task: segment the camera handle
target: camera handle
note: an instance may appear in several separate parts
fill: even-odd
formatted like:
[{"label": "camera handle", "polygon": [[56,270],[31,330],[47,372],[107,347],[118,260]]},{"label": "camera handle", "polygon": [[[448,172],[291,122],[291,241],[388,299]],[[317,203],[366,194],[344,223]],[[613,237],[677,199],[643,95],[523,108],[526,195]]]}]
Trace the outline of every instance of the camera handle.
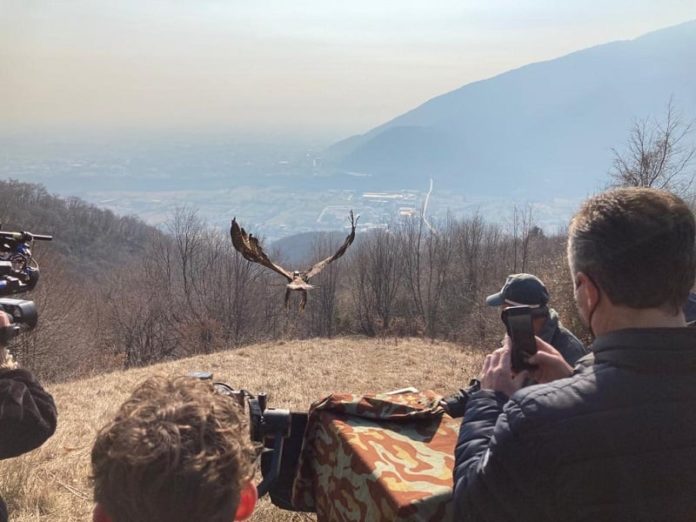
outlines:
[{"label": "camera handle", "polygon": [[5,346],[20,333],[20,326],[15,324],[3,327],[0,327],[0,348]]},{"label": "camera handle", "polygon": [[262,480],[257,487],[257,493],[259,498],[260,498],[267,494],[272,486],[279,476],[284,447],[285,437],[280,433],[276,433],[274,436],[273,448],[265,448],[262,453],[272,452],[272,459],[270,468],[268,473],[264,475]]},{"label": "camera handle", "polygon": [[267,394],[260,394],[248,400],[251,424],[251,436],[252,440],[264,443],[268,438],[273,440],[272,448],[264,447],[261,454],[261,458],[270,452],[271,456],[271,463],[261,482],[257,487],[258,498],[268,493],[274,483],[279,478],[285,440],[289,436],[290,424],[290,411],[285,409],[266,408]]}]

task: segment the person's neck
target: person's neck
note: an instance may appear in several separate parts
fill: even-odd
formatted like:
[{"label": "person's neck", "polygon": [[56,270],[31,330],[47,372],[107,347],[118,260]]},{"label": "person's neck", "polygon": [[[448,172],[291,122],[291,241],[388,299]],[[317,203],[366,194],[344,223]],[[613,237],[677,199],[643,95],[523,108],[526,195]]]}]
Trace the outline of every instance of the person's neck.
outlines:
[{"label": "person's neck", "polygon": [[683,313],[674,314],[660,308],[637,309],[620,306],[615,306],[611,305],[605,310],[603,314],[596,314],[594,329],[597,336],[616,330],[632,328],[664,328],[683,327],[687,325]]}]

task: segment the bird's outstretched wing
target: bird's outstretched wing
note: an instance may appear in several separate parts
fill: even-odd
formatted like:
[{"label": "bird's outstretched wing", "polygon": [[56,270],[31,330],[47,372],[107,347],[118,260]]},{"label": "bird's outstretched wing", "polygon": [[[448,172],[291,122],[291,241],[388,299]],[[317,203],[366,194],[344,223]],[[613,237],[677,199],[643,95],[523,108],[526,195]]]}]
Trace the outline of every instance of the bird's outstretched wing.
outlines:
[{"label": "bird's outstretched wing", "polygon": [[278,273],[288,279],[288,281],[294,280],[289,272],[280,266],[272,262],[263,250],[257,238],[251,234],[247,234],[245,230],[239,226],[235,218],[232,219],[230,231],[232,242],[235,249],[242,254],[243,257],[249,261],[258,263]]},{"label": "bird's outstretched wing", "polygon": [[335,254],[313,265],[305,274],[305,279],[308,279],[316,275],[330,263],[335,260],[341,257],[352,243],[355,237],[355,232],[358,219],[354,217],[352,209],[350,212],[351,231],[342,245]]}]

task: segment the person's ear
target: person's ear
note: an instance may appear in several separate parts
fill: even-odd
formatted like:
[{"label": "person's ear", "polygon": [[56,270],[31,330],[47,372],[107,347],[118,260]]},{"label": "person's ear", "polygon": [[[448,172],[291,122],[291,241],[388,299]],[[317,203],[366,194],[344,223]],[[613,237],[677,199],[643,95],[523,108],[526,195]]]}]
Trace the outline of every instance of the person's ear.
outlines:
[{"label": "person's ear", "polygon": [[600,294],[599,290],[591,277],[581,271],[575,274],[575,291],[576,301],[581,308],[585,310],[593,310],[598,303]]},{"label": "person's ear", "polygon": [[240,493],[240,499],[234,519],[236,521],[242,521],[248,519],[252,514],[258,499],[257,488],[250,480],[243,488]]},{"label": "person's ear", "polygon": [[104,509],[101,504],[97,503],[94,508],[93,513],[93,522],[111,522],[111,519]]}]

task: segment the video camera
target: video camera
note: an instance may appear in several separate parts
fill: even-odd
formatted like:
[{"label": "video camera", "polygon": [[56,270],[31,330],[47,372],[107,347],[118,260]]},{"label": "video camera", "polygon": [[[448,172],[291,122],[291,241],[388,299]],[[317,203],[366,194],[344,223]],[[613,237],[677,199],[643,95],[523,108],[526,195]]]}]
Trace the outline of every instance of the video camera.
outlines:
[{"label": "video camera", "polygon": [[[307,412],[292,412],[288,409],[268,408],[267,403],[267,396],[264,392],[254,395],[246,390],[233,388],[225,383],[212,382],[216,392],[234,399],[243,411],[248,412],[250,433],[251,440],[262,445],[260,460],[260,466],[263,479],[257,487],[258,496],[270,495],[272,503],[281,509],[297,511],[291,500],[293,482],[297,467],[308,417]],[[213,375],[209,372],[192,372],[191,376],[204,380],[212,381]]]},{"label": "video camera", "polygon": [[36,325],[38,321],[38,314],[34,301],[5,298],[0,298],[0,310],[9,315],[12,321],[11,325],[0,329],[0,346],[6,345],[12,339],[24,331],[33,329]]},{"label": "video camera", "polygon": [[[33,240],[48,241],[53,240],[52,236],[35,234],[26,231],[16,232],[0,230],[0,296],[12,295],[27,292],[35,288],[39,278],[39,266],[32,254]],[[34,301],[0,297],[0,310],[8,314],[14,324],[4,328],[0,328],[0,345],[3,345],[23,331],[33,329],[38,321],[38,314]]]}]

